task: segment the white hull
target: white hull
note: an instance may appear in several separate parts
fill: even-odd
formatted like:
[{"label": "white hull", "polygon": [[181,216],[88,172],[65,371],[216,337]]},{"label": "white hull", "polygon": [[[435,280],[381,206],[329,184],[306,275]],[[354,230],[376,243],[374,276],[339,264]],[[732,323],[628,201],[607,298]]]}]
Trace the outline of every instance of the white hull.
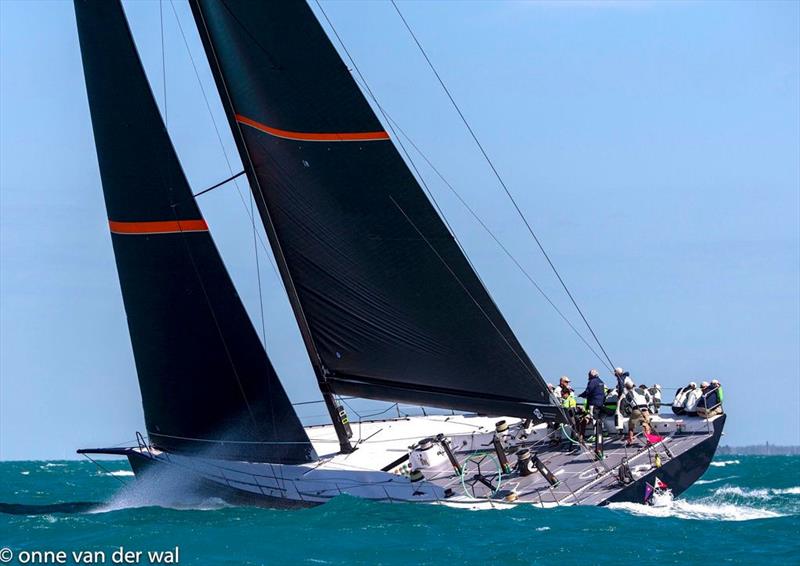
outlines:
[{"label": "white hull", "polygon": [[[515,466],[515,449],[527,447],[540,454],[560,483],[553,488],[539,472],[523,477],[516,471],[502,473],[492,444],[497,418],[463,415],[415,417],[358,423],[354,427],[353,445],[358,449],[348,454],[339,453],[336,435],[332,425],[307,427],[307,433],[320,457],[318,461],[301,465],[243,462],[167,453],[144,447],[134,448],[128,456],[140,478],[150,474],[175,473],[186,483],[197,482],[207,491],[234,494],[239,498],[271,506],[305,506],[322,504],[339,495],[347,495],[382,502],[414,502],[473,508],[504,508],[520,504],[533,504],[543,507],[580,504],[602,504],[631,485],[620,484],[616,477],[624,457],[637,483],[664,461],[684,459],[682,466],[688,469],[696,467],[689,452],[702,443],[718,437],[712,419],[655,417],[653,423],[658,433],[666,437],[664,442],[649,447],[642,439],[637,447],[625,449],[618,439],[606,442],[606,460],[598,461],[587,446],[572,452],[550,446],[547,426],[543,424],[525,430],[519,419],[507,419],[510,428],[502,437],[510,465]],[[447,437],[458,461],[464,464],[464,476],[457,475],[443,450],[431,450],[427,467],[412,458],[425,477],[413,483],[409,477],[409,449],[419,441],[438,434]],[[479,473],[489,480],[490,489],[472,479]],[[677,487],[681,492],[689,485]]]}]

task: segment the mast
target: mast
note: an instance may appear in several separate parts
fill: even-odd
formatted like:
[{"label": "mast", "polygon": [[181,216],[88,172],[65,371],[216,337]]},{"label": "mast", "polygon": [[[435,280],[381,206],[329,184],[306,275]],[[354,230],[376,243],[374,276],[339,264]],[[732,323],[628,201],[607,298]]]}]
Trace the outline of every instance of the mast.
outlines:
[{"label": "mast", "polygon": [[284,253],[269,211],[260,195],[263,193],[251,159],[244,142],[240,124],[236,119],[236,113],[212,43],[210,39],[201,7],[196,1],[190,0],[189,4],[197,23],[198,31],[207,54],[210,67],[216,83],[227,118],[260,214],[271,247],[313,369],[324,403],[332,421],[340,446],[341,452],[348,453],[355,450],[349,440],[351,435],[346,426],[345,415],[336,402],[333,392],[327,381],[329,371],[324,365],[315,344],[300,300],[289,270]]}]

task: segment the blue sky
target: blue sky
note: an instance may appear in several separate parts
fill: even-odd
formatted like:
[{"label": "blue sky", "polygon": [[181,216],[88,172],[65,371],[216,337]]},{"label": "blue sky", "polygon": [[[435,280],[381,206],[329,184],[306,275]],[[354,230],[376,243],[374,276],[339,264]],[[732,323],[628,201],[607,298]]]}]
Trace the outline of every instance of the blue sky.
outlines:
[{"label": "blue sky", "polygon": [[[400,2],[401,7],[614,359],[642,381],[670,386],[716,377],[724,383],[729,418],[725,443],[800,443],[800,3]],[[0,1],[0,459],[71,457],[77,447],[123,443],[144,428],[137,383],[103,204],[72,8],[69,2]],[[324,6],[380,101],[574,322],[578,319],[389,4],[329,1]],[[532,359],[549,379],[566,372],[577,383],[598,363],[440,182],[422,163],[421,170],[474,263]],[[168,125],[192,186],[198,191],[230,175],[222,147],[238,172],[240,165],[227,127],[220,147],[169,3],[164,1]],[[260,318],[251,229],[233,184],[202,197],[200,205],[253,319]],[[294,402],[318,398],[311,370],[280,282],[261,256],[268,350]],[[163,107],[159,2],[126,2],[127,12],[154,89]],[[174,1],[220,126],[225,122],[187,5]],[[300,413],[310,418],[322,411],[313,405]]]}]

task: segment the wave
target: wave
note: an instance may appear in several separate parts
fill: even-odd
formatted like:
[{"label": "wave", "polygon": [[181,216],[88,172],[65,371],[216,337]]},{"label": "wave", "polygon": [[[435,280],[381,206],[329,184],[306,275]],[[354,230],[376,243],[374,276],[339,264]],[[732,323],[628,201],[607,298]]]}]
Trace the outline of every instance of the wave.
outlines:
[{"label": "wave", "polygon": [[724,460],[722,461],[718,461],[712,462],[711,461],[710,466],[717,467],[725,467],[731,465],[735,465],[740,464],[740,460]]},{"label": "wave", "polygon": [[720,496],[730,496],[768,500],[776,496],[789,495],[800,495],[800,486],[796,486],[787,488],[760,488],[750,489],[727,485],[714,490],[714,494]]},{"label": "wave", "polygon": [[751,498],[765,500],[772,498],[771,490],[765,488],[759,489],[749,489],[736,486],[724,486],[714,490],[714,494],[718,496],[733,496],[745,498]]},{"label": "wave", "polygon": [[693,502],[682,500],[676,500],[670,506],[662,507],[656,507],[635,503],[612,503],[607,507],[628,512],[640,516],[646,516],[662,518],[674,518],[696,520],[736,521],[746,521],[781,517],[785,515],[774,511],[752,507],[726,503],[721,504],[716,502]]},{"label": "wave", "polygon": [[695,482],[695,485],[705,485],[718,483],[722,481],[733,479],[737,478],[739,476],[726,476],[728,477],[719,478],[708,480],[699,480]]},{"label": "wave", "polygon": [[127,477],[135,475],[133,471],[127,470],[119,470],[115,471],[105,472],[101,475],[116,477]]},{"label": "wave", "polygon": [[[733,485],[723,485],[713,490],[710,495],[693,501],[682,499],[675,500],[670,506],[656,507],[635,503],[611,503],[608,508],[622,510],[637,515],[666,518],[670,517],[682,519],[729,521],[743,521],[783,517],[797,513],[796,506],[779,498],[787,496],[800,495],[800,485],[784,488],[749,488]],[[717,480],[707,480],[707,484],[731,478],[721,478]]]}]

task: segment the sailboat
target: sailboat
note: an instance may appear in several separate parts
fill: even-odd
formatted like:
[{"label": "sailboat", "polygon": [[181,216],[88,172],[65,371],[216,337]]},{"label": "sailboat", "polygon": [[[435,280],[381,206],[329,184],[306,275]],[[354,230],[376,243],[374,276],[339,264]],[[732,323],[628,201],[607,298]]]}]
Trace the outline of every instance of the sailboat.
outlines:
[{"label": "sailboat", "polygon": [[[190,0],[191,10],[254,198],[330,419],[330,424],[303,427],[224,266],[165,127],[119,1],[74,0],[79,39],[105,204],[142,397],[146,428],[134,447],[81,449],[78,453],[125,455],[137,476],[171,471],[198,490],[228,500],[266,506],[298,507],[322,504],[341,494],[385,502],[414,502],[476,508],[607,504],[614,501],[642,501],[655,476],[677,496],[705,472],[720,440],[726,415],[709,418],[653,416],[654,443],[641,438],[627,448],[612,416],[599,421],[594,447],[579,439],[567,450],[551,441],[571,424],[440,215],[430,202],[306,1]],[[449,410],[449,414],[425,414],[350,423],[341,401],[344,396]]]}]

